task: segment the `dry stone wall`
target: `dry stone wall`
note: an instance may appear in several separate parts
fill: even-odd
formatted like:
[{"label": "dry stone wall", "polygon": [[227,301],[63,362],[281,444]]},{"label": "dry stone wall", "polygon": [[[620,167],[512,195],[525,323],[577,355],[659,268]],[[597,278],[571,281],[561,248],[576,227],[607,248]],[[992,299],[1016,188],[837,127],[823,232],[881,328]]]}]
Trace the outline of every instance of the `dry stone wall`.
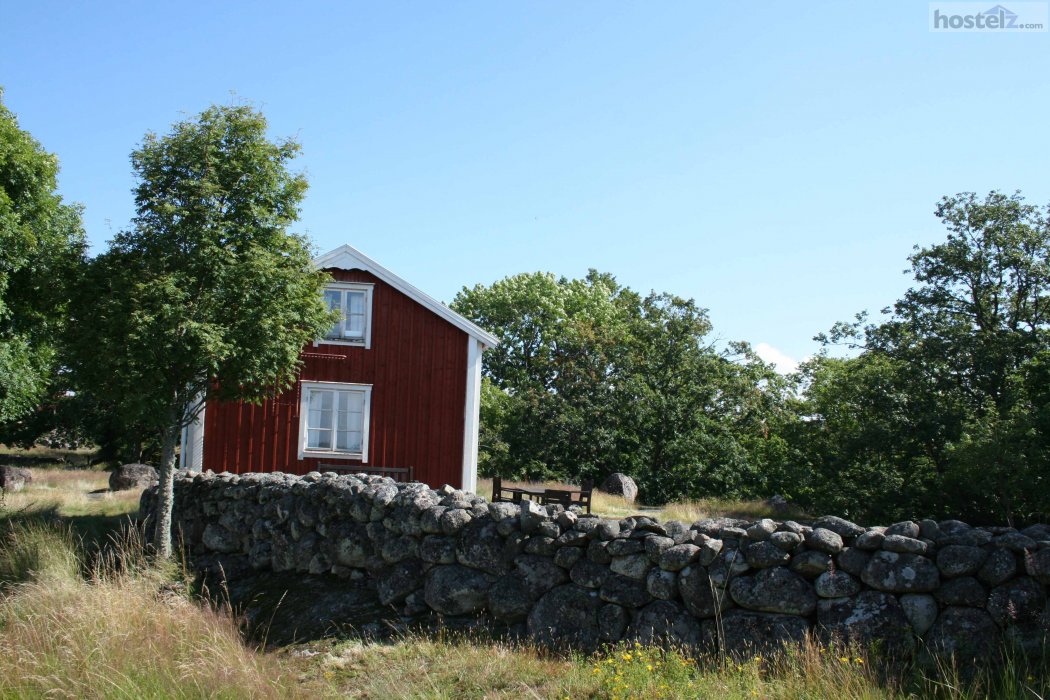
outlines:
[{"label": "dry stone wall", "polygon": [[[1034,655],[1045,647],[1050,626],[1050,527],[973,527],[958,521],[899,522],[888,527],[863,527],[835,516],[808,523],[714,519],[687,524],[638,516],[611,521],[550,505],[489,503],[474,494],[369,476],[257,474],[204,474],[177,476],[175,524],[189,553],[200,567],[224,561],[227,572],[238,562],[253,569],[372,580],[382,604],[397,607],[403,615],[486,616],[544,645],[590,650],[620,640],[675,644],[700,651],[765,652],[813,633],[822,639],[877,643],[885,652],[954,654],[962,660],[991,658],[1007,644]],[[156,488],[143,493],[143,514],[148,516]]]}]

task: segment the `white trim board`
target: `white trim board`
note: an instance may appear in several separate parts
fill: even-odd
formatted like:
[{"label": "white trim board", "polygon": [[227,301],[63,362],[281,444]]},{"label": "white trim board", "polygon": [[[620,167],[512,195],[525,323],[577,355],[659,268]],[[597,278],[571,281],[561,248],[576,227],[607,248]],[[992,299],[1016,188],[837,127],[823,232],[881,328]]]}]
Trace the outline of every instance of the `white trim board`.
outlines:
[{"label": "white trim board", "polygon": [[484,348],[482,342],[472,337],[467,338],[467,360],[465,394],[463,450],[462,473],[462,490],[476,493],[478,462],[481,376],[482,372],[482,356]]},{"label": "white trim board", "polygon": [[359,269],[370,273],[430,310],[488,347],[494,347],[500,343],[497,338],[406,281],[350,245],[344,245],[316,258],[313,262],[316,268]]}]

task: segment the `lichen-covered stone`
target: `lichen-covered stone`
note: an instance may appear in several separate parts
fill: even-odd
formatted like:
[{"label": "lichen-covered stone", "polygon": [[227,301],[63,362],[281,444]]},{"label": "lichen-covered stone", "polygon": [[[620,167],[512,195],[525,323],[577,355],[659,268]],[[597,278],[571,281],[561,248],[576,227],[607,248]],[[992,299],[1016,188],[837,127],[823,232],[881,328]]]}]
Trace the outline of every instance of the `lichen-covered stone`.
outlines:
[{"label": "lichen-covered stone", "polygon": [[922,636],[931,628],[937,617],[939,608],[936,599],[928,594],[905,594],[900,596],[899,601],[904,613],[916,635]]},{"label": "lichen-covered stone", "polygon": [[822,573],[814,582],[814,587],[818,596],[822,598],[836,598],[853,596],[860,591],[861,585],[853,576],[843,571],[829,572]]},{"label": "lichen-covered stone", "polygon": [[894,654],[910,650],[913,645],[912,628],[904,611],[895,596],[875,591],[865,591],[852,598],[837,598],[820,600],[817,609],[818,630],[824,640],[869,646],[877,642],[882,646],[883,650]]},{"label": "lichen-covered stone", "polygon": [[[790,561],[790,554],[786,551],[777,546],[774,542],[768,540],[753,543],[749,545],[746,551],[746,560],[750,567],[754,569],[759,569],[786,564]],[[791,534],[789,533],[775,533],[778,534]]]},{"label": "lichen-covered stone", "polygon": [[658,600],[641,609],[637,615],[628,632],[627,639],[638,642],[644,646],[672,646],[676,648],[697,649],[703,644],[704,636],[700,622],[679,604],[664,600]]},{"label": "lichen-covered stone", "polygon": [[810,549],[816,551],[834,555],[843,550],[843,538],[835,532],[829,529],[819,527],[812,530],[805,535],[806,546]]},{"label": "lichen-covered stone", "polygon": [[966,606],[983,608],[986,604],[988,592],[976,578],[968,576],[945,580],[936,591],[935,596],[940,603],[945,606]]},{"label": "lichen-covered stone", "polygon": [[698,560],[701,549],[694,544],[688,543],[675,545],[665,550],[662,554],[659,561],[660,568],[669,571],[679,571],[694,562]]},{"label": "lichen-covered stone", "polygon": [[729,590],[734,602],[741,606],[755,611],[807,616],[815,609],[817,598],[815,591],[805,579],[781,566],[762,570],[753,576],[745,576],[737,578],[730,582]]},{"label": "lichen-covered stone", "polygon": [[862,581],[873,589],[890,592],[911,593],[931,592],[938,587],[940,580],[939,572],[934,562],[920,555],[881,551],[873,555],[861,574]]},{"label": "lichen-covered stone", "polygon": [[992,618],[985,610],[967,607],[948,607],[941,612],[925,639],[926,656],[943,657],[954,657],[957,663],[989,660],[999,644],[1000,632]]},{"label": "lichen-covered stone", "polygon": [[486,604],[487,594],[492,582],[482,571],[456,564],[435,566],[427,572],[425,579],[424,598],[428,606],[437,612],[448,615],[461,615],[480,612]]},{"label": "lichen-covered stone", "polygon": [[709,576],[709,572],[705,567],[697,566],[690,566],[678,573],[678,591],[687,609],[698,618],[710,618],[732,606],[732,601],[729,592],[715,585]]},{"label": "lichen-covered stone", "polygon": [[722,643],[725,653],[734,658],[748,658],[756,655],[771,656],[781,651],[785,645],[799,645],[804,641],[809,630],[809,624],[806,619],[797,616],[766,613],[733,609],[723,615],[720,627],[723,631]]},{"label": "lichen-covered stone", "polygon": [[1036,620],[1042,616],[1047,602],[1046,591],[1033,578],[1021,577],[998,586],[991,591],[987,599],[987,609],[993,620],[1002,628],[1008,625]]},{"label": "lichen-covered stone", "polygon": [[677,581],[678,577],[676,573],[658,568],[654,568],[649,571],[646,582],[646,590],[655,598],[663,600],[672,600],[678,597],[678,585]]},{"label": "lichen-covered stone", "polygon": [[601,640],[599,626],[598,613],[603,604],[596,593],[572,584],[566,584],[553,589],[540,598],[527,617],[527,633],[540,645],[556,648],[573,648],[588,652],[594,651]]},{"label": "lichen-covered stone", "polygon": [[976,547],[961,545],[946,545],[937,551],[936,562],[943,576],[950,578],[961,576],[971,576],[978,572],[988,557],[988,553],[983,549]]}]

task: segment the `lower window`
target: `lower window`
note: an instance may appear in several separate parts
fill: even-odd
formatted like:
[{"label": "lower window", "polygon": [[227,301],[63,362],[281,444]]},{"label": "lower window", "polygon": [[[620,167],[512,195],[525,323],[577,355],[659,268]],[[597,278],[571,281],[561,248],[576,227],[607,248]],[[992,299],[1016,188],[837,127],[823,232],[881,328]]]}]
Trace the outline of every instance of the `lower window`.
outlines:
[{"label": "lower window", "polygon": [[301,387],[300,418],[300,458],[312,456],[367,460],[367,454],[371,385],[318,382],[302,382]]}]

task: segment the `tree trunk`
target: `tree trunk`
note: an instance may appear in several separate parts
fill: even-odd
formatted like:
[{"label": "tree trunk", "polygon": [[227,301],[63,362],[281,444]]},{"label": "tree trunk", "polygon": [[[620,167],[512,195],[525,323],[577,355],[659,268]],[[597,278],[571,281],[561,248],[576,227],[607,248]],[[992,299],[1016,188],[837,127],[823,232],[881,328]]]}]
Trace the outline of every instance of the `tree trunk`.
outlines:
[{"label": "tree trunk", "polygon": [[159,559],[170,559],[172,552],[172,520],[174,501],[173,483],[175,468],[175,448],[179,435],[179,430],[174,425],[165,429],[162,439],[162,457],[159,472],[159,482],[156,505],[154,510],[155,524],[153,541],[156,555]]}]

